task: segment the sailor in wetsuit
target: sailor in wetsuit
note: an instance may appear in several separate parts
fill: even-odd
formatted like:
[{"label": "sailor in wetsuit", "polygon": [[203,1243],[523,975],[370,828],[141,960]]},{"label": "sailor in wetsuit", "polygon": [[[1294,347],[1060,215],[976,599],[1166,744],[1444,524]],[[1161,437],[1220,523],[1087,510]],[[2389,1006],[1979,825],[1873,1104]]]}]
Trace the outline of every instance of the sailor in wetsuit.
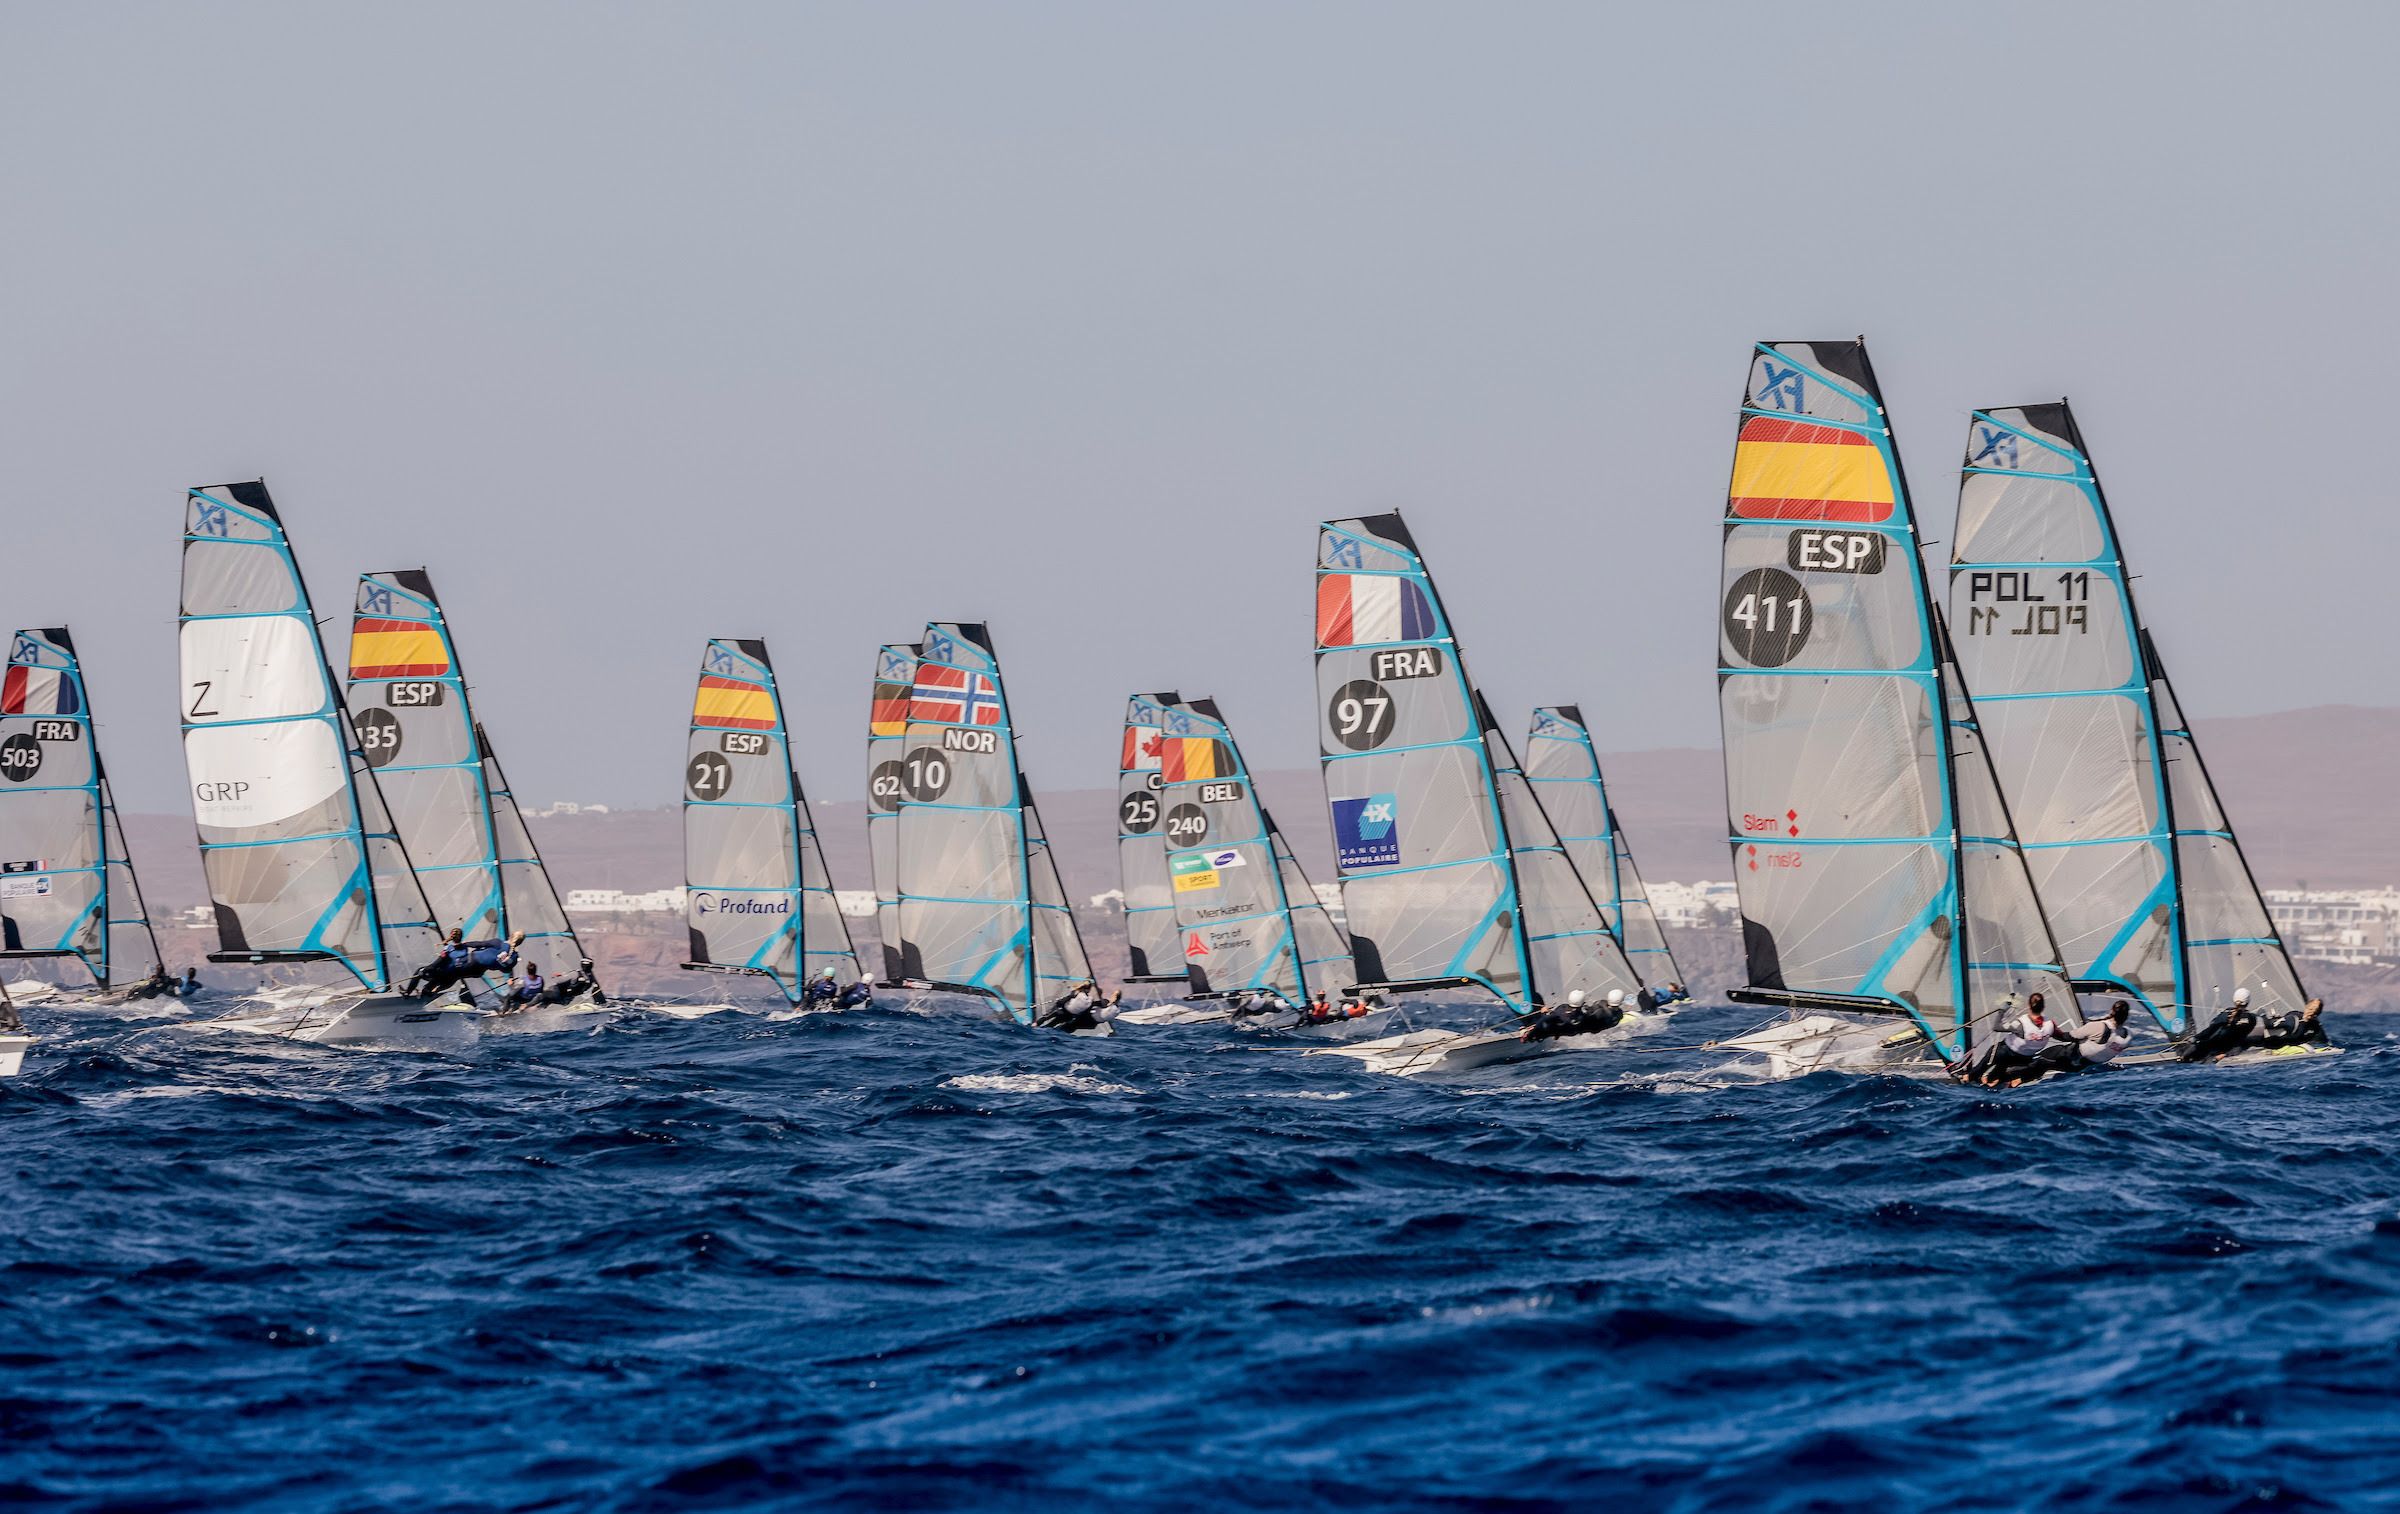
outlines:
[{"label": "sailor in wetsuit", "polygon": [[547,1003],[548,986],[536,966],[528,961],[522,974],[509,980],[505,997],[509,1010],[520,1010]]},{"label": "sailor in wetsuit", "polygon": [[2246,987],[2236,989],[2230,1006],[2193,1034],[2177,1051],[2178,1059],[2189,1062],[2211,1059],[2238,1050],[2251,1041],[2260,1026],[2259,1016],[2250,1007],[2250,992]]},{"label": "sailor in wetsuit", "polygon": [[1546,1010],[1531,1019],[1520,1034],[1520,1040],[1532,1041],[1598,1033],[1615,1027],[1624,1017],[1625,995],[1621,989],[1611,989],[1604,1004],[1589,1004],[1584,990],[1578,989],[1570,991],[1564,1004]]},{"label": "sailor in wetsuit", "polygon": [[1272,1015],[1280,1012],[1287,1007],[1277,995],[1265,991],[1258,991],[1236,996],[1230,1000],[1230,1017],[1236,1020]]},{"label": "sailor in wetsuit", "polygon": [[833,968],[825,967],[804,984],[802,999],[802,1007],[813,1007],[829,1004],[840,996]]},{"label": "sailor in wetsuit", "polygon": [[842,989],[835,1002],[835,1007],[841,1009],[860,1007],[872,1003],[873,991],[871,985],[862,979]]},{"label": "sailor in wetsuit", "polygon": [[2046,1016],[2044,995],[2036,991],[2026,999],[2026,1013],[2004,1027],[2002,1037],[1964,1073],[1968,1080],[1987,1086],[2012,1084],[2025,1078],[2040,1053],[2067,1035],[2063,1028]]},{"label": "sailor in wetsuit", "polygon": [[2323,999],[2310,999],[2301,1010],[2278,1016],[2262,1017],[2257,1035],[2257,1044],[2269,1048],[2277,1048],[2306,1045],[2330,1046],[2321,1019]]},{"label": "sailor in wetsuit", "polygon": [[201,991],[202,987],[196,968],[187,966],[186,973],[175,991],[178,996],[184,998],[194,997]]},{"label": "sailor in wetsuit", "polygon": [[401,994],[410,997],[430,997],[468,976],[468,949],[461,941],[461,929],[454,927],[446,935],[435,959],[418,969],[401,988]]},{"label": "sailor in wetsuit", "polygon": [[1087,981],[1050,1007],[1034,1023],[1039,1027],[1071,1031],[1095,1029],[1101,1020],[1097,1010],[1102,1006],[1095,984]]},{"label": "sailor in wetsuit", "polygon": [[144,980],[129,991],[127,997],[133,999],[145,999],[163,996],[174,996],[177,981],[169,976],[161,965],[154,964],[152,973]]},{"label": "sailor in wetsuit", "polygon": [[576,973],[565,977],[552,984],[548,991],[549,1002],[560,1004],[569,1003],[579,996],[588,994],[592,1005],[604,1007],[607,1003],[605,995],[599,988],[591,961],[583,958]]},{"label": "sailor in wetsuit", "polygon": [[2115,1059],[2130,1045],[2130,1003],[2122,998],[2114,1002],[2107,1016],[2087,1022],[2072,1031],[2059,1030],[2065,1039],[2056,1039],[2033,1055],[2028,1066],[2019,1081],[2031,1083],[2048,1074],[2091,1071]]}]

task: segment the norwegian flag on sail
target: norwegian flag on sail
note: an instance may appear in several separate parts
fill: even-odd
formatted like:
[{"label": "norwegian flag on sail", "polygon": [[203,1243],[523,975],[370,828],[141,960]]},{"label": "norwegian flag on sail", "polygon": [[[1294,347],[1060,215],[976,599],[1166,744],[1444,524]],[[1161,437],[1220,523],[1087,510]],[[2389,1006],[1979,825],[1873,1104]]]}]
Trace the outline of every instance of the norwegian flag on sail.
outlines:
[{"label": "norwegian flag on sail", "polygon": [[996,685],[984,675],[949,666],[928,663],[920,665],[911,694],[911,721],[996,727],[1001,721],[1001,708]]}]

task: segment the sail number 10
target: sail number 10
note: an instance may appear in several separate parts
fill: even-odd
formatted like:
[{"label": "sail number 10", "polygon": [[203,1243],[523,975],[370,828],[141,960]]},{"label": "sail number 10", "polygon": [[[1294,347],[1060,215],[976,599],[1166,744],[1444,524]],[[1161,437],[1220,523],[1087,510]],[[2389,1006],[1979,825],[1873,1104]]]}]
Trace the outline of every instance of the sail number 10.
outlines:
[{"label": "sail number 10", "polygon": [[2091,573],[2087,570],[2071,570],[2055,575],[2053,594],[2037,586],[2037,574],[2021,570],[1975,570],[1968,574],[1968,610],[1966,630],[1967,636],[2088,634]]}]

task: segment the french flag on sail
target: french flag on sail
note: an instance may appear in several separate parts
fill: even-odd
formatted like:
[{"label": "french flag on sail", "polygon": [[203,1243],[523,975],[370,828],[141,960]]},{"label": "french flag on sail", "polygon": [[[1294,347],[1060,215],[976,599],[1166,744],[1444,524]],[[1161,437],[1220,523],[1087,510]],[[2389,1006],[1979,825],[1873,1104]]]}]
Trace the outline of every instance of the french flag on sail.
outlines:
[{"label": "french flag on sail", "polygon": [[919,666],[911,696],[911,719],[920,722],[984,726],[997,726],[1001,717],[997,688],[985,675],[943,665],[928,663]]},{"label": "french flag on sail", "polygon": [[0,715],[48,715],[69,716],[81,713],[79,692],[75,681],[61,669],[45,669],[18,664],[7,667],[4,681],[0,681]]},{"label": "french flag on sail", "polygon": [[1434,614],[1423,589],[1415,580],[1398,576],[1330,573],[1320,575],[1317,592],[1317,642],[1324,648],[1432,639],[1437,634]]}]

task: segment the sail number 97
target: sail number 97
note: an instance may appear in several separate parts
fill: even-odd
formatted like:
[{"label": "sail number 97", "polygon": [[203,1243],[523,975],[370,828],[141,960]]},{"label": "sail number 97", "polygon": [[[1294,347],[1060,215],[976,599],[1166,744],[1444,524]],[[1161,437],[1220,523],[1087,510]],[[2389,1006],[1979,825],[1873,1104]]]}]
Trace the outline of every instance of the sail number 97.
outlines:
[{"label": "sail number 97", "polygon": [[1375,749],[1389,739],[1395,727],[1395,715],[1392,695],[1384,685],[1372,680],[1352,680],[1335,691],[1326,709],[1331,735],[1345,747],[1361,751]]},{"label": "sail number 97", "polygon": [[2047,591],[2037,584],[2035,573],[2018,570],[1973,571],[1968,574],[1967,635],[2039,635],[2088,634],[2091,572],[2084,570],[2061,571]]},{"label": "sail number 97", "polygon": [[1756,667],[1780,667],[1792,661],[1806,644],[1813,624],[1813,604],[1804,586],[1790,572],[1769,566],[1742,573],[1728,591],[1723,605],[1722,626],[1729,645],[1738,659]]}]

